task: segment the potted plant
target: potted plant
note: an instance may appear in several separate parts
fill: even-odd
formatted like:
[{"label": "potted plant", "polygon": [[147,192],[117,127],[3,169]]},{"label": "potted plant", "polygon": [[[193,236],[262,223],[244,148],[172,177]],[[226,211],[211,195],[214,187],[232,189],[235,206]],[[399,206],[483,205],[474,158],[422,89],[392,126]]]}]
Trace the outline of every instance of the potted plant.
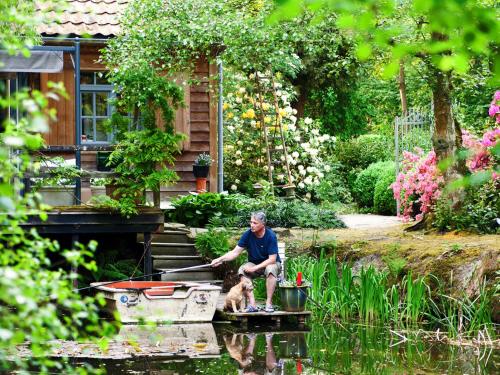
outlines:
[{"label": "potted plant", "polygon": [[196,178],[196,189],[198,193],[202,193],[207,191],[206,186],[207,177],[209,172],[209,169],[212,163],[212,159],[210,155],[206,153],[201,153],[195,160],[193,166],[193,173]]},{"label": "potted plant", "polygon": [[308,293],[308,289],[311,285],[310,283],[302,279],[302,273],[298,271],[297,277],[295,281],[282,281],[279,285],[280,289],[280,293],[281,303],[284,311],[295,312],[300,312],[305,310],[305,306],[307,299]]},{"label": "potted plant", "polygon": [[75,204],[75,179],[81,176],[81,171],[75,167],[73,163],[60,157],[52,158],[40,158],[39,163],[43,172],[41,176],[34,178],[33,190],[39,194],[42,202],[51,206],[69,206]]}]

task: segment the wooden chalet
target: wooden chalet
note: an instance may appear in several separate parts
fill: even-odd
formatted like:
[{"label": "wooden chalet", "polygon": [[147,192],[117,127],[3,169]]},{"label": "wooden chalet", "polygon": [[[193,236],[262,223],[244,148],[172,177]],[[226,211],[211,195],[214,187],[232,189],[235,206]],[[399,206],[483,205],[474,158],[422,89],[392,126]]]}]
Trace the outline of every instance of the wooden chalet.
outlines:
[{"label": "wooden chalet", "polygon": [[[57,121],[50,123],[50,132],[45,134],[46,148],[43,152],[50,156],[63,156],[66,160],[75,158],[84,170],[96,170],[98,152],[112,148],[112,134],[106,133],[101,124],[112,114],[113,109],[107,100],[113,95],[112,87],[101,73],[106,69],[98,61],[101,49],[105,47],[107,40],[120,32],[119,18],[126,7],[129,0],[67,0],[68,8],[59,17],[59,22],[40,26],[39,31],[42,36],[44,44],[40,51],[47,46],[54,48],[55,59],[59,58],[59,68],[50,67],[46,69],[21,69],[16,72],[0,72],[0,78],[6,81],[8,90],[11,92],[24,86],[38,89],[44,92],[48,91],[48,81],[63,82],[69,96],[67,100],[51,101],[50,106],[57,109]],[[208,89],[208,77],[216,73],[216,67],[203,58],[196,62],[195,74],[200,81],[199,85],[185,87],[185,99],[186,107],[178,110],[175,122],[175,130],[186,134],[188,138],[182,145],[182,154],[176,159],[175,170],[181,179],[173,186],[161,188],[161,197],[164,201],[170,196],[188,193],[195,190],[195,178],[192,172],[193,161],[202,152],[208,153],[217,161],[217,103]],[[217,165],[213,162],[209,175],[207,187],[210,191],[217,191]],[[82,181],[82,200],[85,200],[83,191],[88,187],[89,182]],[[31,58],[38,59],[36,51]],[[75,78],[79,70],[79,83]],[[56,51],[60,47],[67,50]]]}]

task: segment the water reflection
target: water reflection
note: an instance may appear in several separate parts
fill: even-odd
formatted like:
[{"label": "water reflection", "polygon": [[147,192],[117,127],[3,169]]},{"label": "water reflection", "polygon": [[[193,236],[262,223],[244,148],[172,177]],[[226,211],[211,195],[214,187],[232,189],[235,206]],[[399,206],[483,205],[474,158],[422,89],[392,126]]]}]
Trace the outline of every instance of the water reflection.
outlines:
[{"label": "water reflection", "polygon": [[281,331],[268,331],[263,327],[244,331],[232,325],[188,324],[144,329],[136,326],[124,326],[116,342],[129,349],[129,341],[135,340],[137,346],[127,359],[117,360],[109,357],[94,361],[94,365],[105,367],[108,374],[153,374],[157,375],[188,374],[226,375],[235,374],[275,374],[284,375],[307,374],[478,374],[495,373],[500,357],[498,350],[456,347],[421,340],[413,334],[406,333],[408,340],[403,342],[387,328],[346,325],[345,329],[333,324],[313,325],[309,331],[297,331],[292,328],[283,327]]},{"label": "water reflection", "polygon": [[[266,374],[270,375],[285,374],[285,362],[296,359],[299,366],[302,366],[300,361],[307,356],[307,346],[304,332],[283,333],[279,332],[269,332],[262,334],[257,334],[253,333],[247,334],[236,333],[223,335],[223,339],[225,343],[226,350],[231,357],[238,363],[240,374],[251,375]],[[264,354],[260,355],[256,349],[259,336],[264,344]],[[275,348],[273,341],[274,336],[278,336],[279,341],[278,352]]]}]

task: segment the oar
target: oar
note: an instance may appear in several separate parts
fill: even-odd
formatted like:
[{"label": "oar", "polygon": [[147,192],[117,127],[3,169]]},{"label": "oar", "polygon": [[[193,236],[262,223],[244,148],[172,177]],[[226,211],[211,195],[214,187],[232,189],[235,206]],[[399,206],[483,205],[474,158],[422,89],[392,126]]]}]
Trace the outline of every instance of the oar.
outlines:
[{"label": "oar", "polygon": [[[210,265],[212,264],[203,264],[205,265],[200,265],[187,267],[183,268],[168,270],[150,274],[140,276],[136,277],[119,280],[112,281],[100,284],[96,286],[90,286],[82,288],[77,289],[73,290],[77,292],[84,290],[95,288],[112,284],[120,282],[137,280],[142,278],[170,273],[180,272],[185,271],[208,267],[212,266]],[[133,288],[136,289],[138,288]]]}]

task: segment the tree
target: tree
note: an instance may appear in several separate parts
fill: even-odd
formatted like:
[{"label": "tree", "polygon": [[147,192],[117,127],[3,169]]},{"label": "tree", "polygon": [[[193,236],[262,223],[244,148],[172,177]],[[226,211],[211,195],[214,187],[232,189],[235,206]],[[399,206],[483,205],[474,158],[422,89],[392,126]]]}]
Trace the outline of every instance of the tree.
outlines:
[{"label": "tree", "polygon": [[[35,167],[31,161],[31,154],[44,144],[40,132],[48,131],[48,119],[56,113],[47,107],[49,99],[38,91],[19,91],[11,97],[0,97],[0,108],[18,107],[24,115],[17,123],[10,117],[1,124],[0,141],[0,373],[29,370],[47,373],[54,371],[62,373],[78,372],[65,360],[53,360],[51,350],[56,339],[75,339],[100,336],[110,333],[111,324],[99,321],[98,308],[99,302],[104,303],[102,298],[82,297],[73,288],[73,282],[77,275],[60,268],[51,262],[49,254],[54,253],[61,255],[72,266],[95,270],[95,264],[91,258],[95,243],[88,247],[68,250],[61,249],[58,243],[39,236],[34,230],[27,232],[21,225],[29,215],[39,215],[43,219],[47,214],[38,206],[36,196],[32,194],[20,195],[22,187],[21,179],[24,173],[33,171]],[[40,40],[34,28],[41,19],[34,17],[34,1],[8,1],[0,2],[0,48],[12,54],[22,53],[29,56],[29,48]],[[62,95],[61,87],[52,83],[49,95],[53,98]],[[25,346],[24,355],[20,355],[19,346]],[[77,371],[86,373],[85,368]],[[52,1],[53,5],[57,6],[57,1]]]},{"label": "tree", "polygon": [[[477,59],[489,59],[492,73],[491,85],[498,84],[500,76],[500,63],[498,55],[498,45],[500,41],[500,33],[498,21],[498,9],[494,7],[494,1],[460,0],[410,0],[397,2],[390,0],[339,0],[335,1],[323,0],[283,0],[271,20],[292,19],[307,9],[314,11],[325,8],[330,9],[338,14],[336,23],[340,28],[353,32],[357,41],[357,55],[362,59],[368,59],[376,48],[387,52],[390,57],[385,70],[389,77],[398,71],[400,59],[419,57],[429,69],[429,82],[433,95],[435,126],[433,142],[438,159],[442,161],[454,157],[461,143],[461,134],[452,112],[451,100],[453,91],[452,78],[454,74],[464,74]],[[445,179],[449,180],[461,175],[464,166],[457,160],[445,171]]]}]

